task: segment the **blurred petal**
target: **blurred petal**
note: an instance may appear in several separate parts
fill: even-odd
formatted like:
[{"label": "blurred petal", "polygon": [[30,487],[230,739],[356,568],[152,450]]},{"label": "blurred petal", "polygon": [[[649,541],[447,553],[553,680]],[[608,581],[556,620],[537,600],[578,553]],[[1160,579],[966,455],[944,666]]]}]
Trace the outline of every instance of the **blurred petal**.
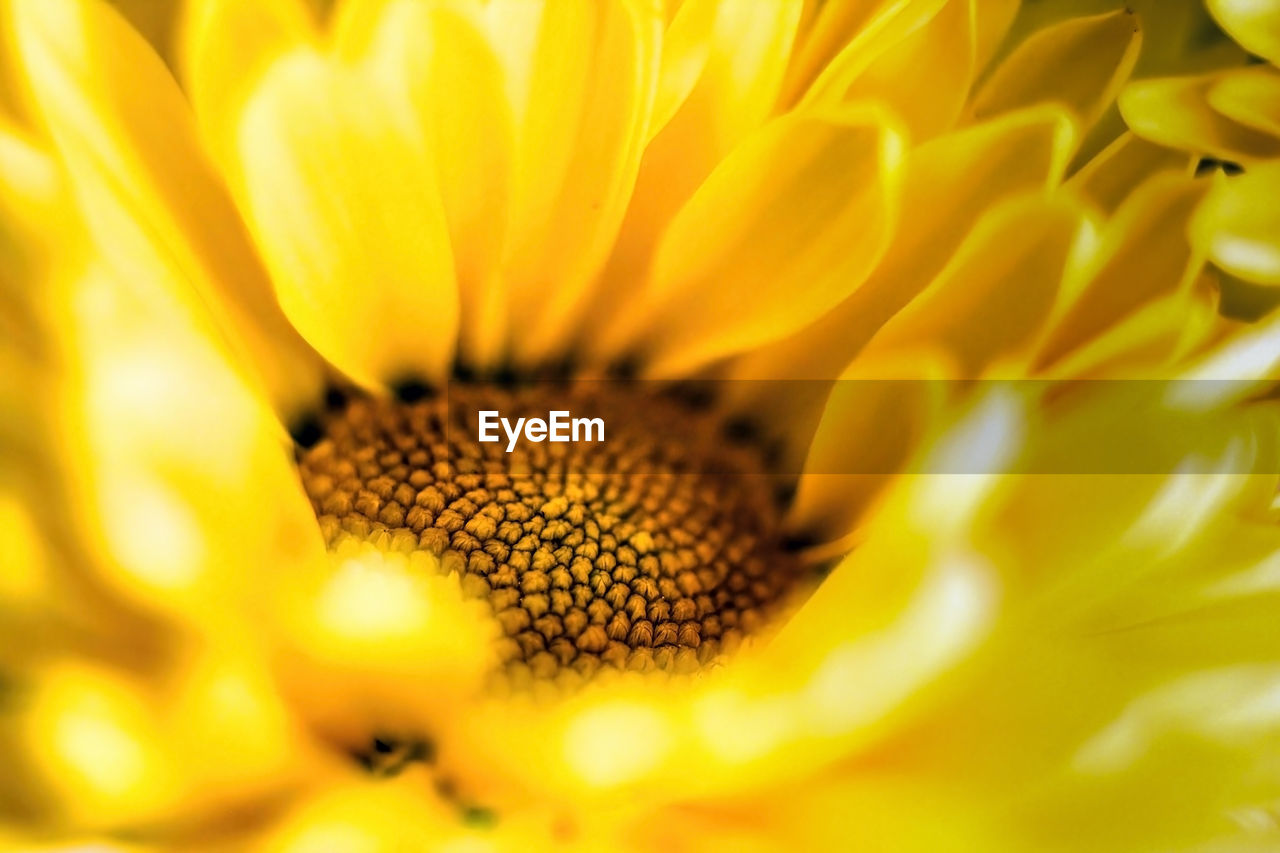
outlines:
[{"label": "blurred petal", "polygon": [[1280,136],[1280,74],[1270,68],[1251,67],[1229,71],[1221,75],[1218,82],[1209,89],[1207,97],[1211,107],[1230,119],[1248,127],[1276,136]]},{"label": "blurred petal", "polygon": [[1280,164],[1269,163],[1257,167],[1244,174],[1218,184],[1196,217],[1193,226],[1194,240],[1213,262],[1226,271],[1247,281],[1270,286],[1280,286],[1280,207],[1275,202],[1280,196]]},{"label": "blurred petal", "polygon": [[477,690],[494,662],[493,641],[496,629],[482,604],[464,599],[457,577],[443,574],[434,558],[423,551],[381,548],[348,540],[325,560],[291,576],[274,578],[267,586],[286,669],[284,689],[310,721],[353,747],[364,747],[377,733],[431,731]]},{"label": "blurred petal", "polygon": [[63,819],[73,826],[100,828],[136,825],[162,818],[178,798],[175,769],[166,751],[159,724],[146,695],[135,681],[99,667],[69,662],[50,667],[42,673],[22,717],[24,728],[22,744],[34,765],[35,776],[68,812]]},{"label": "blurred petal", "polygon": [[[455,822],[424,780],[367,781],[353,780],[321,790],[296,804],[250,848],[257,853],[387,853],[396,851],[448,849],[449,835],[463,835],[456,830],[449,832]],[[459,842],[459,849],[468,849]]]},{"label": "blurred petal", "polygon": [[236,343],[244,343],[253,368],[262,372],[274,399],[288,414],[319,389],[319,364],[280,313],[235,212],[203,157],[183,96],[156,54],[106,6],[77,0],[19,0],[14,4],[15,30],[21,56],[37,102],[97,243],[126,281],[140,280],[139,288],[155,283],[214,313]]},{"label": "blurred petal", "polygon": [[[520,703],[480,708],[471,719],[457,721],[459,737],[500,777],[536,783],[585,808],[622,802],[642,813],[658,804],[702,801],[714,796],[744,797],[843,763],[910,717],[906,706],[924,707],[939,675],[973,652],[990,625],[1000,602],[997,581],[983,560],[964,550],[958,537],[989,495],[994,478],[944,476],[903,481],[888,504],[874,534],[839,565],[776,636],[691,686],[617,682],[585,690],[546,711]],[[995,406],[972,414],[988,428],[1004,430],[1017,407]]]},{"label": "blurred petal", "polygon": [[1206,6],[1215,19],[1234,39],[1251,52],[1268,60],[1274,64],[1280,64],[1280,10],[1266,0],[1206,0]]},{"label": "blurred petal", "polygon": [[242,619],[262,566],[286,574],[323,557],[319,533],[295,472],[286,437],[265,404],[228,365],[210,341],[208,328],[182,306],[153,296],[142,302],[128,287],[93,269],[66,285],[66,358],[73,374],[61,393],[68,471],[73,477],[68,501],[84,534],[101,538],[85,543],[105,584],[126,602],[172,619],[193,631],[227,630]]},{"label": "blurred petal", "polygon": [[180,47],[181,68],[186,89],[206,140],[224,167],[234,162],[239,118],[246,101],[272,63],[290,51],[307,45],[316,38],[304,0],[188,0],[181,22]]}]

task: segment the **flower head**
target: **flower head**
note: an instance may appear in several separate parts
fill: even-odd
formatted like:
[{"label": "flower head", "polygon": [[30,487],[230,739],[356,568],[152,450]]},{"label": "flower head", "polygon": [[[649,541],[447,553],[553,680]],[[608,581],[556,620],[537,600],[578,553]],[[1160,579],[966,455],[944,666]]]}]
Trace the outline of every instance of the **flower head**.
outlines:
[{"label": "flower head", "polygon": [[[1265,70],[1235,67],[1189,83],[1149,78],[1241,60],[1192,2],[1078,8],[981,0],[873,3],[791,0],[192,0],[144,37],[103,0],[6,0],[0,179],[0,561],[1,844],[110,850],[699,849],[1071,850],[1263,849],[1277,842],[1275,560],[1277,322],[1236,310],[1239,280],[1272,287]],[[485,443],[468,434],[479,410],[526,419],[574,408],[600,420],[603,443]],[[1269,11],[1223,0],[1208,9],[1244,47],[1269,57]],[[1205,156],[1244,165],[1240,177],[1206,176]]]}]

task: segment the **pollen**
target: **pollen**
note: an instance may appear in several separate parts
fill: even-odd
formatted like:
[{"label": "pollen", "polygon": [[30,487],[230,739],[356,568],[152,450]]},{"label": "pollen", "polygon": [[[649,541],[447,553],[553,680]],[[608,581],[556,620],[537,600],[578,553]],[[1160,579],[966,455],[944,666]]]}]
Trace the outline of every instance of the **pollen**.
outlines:
[{"label": "pollen", "polygon": [[[759,448],[728,439],[715,412],[674,397],[611,387],[509,390],[486,386],[453,387],[448,394],[409,403],[387,399],[356,398],[321,418],[319,441],[297,452],[302,481],[330,548],[346,537],[373,538],[435,554],[443,570],[458,575],[465,593],[487,600],[503,633],[498,650],[504,675],[515,685],[548,679],[571,683],[588,679],[603,669],[692,672],[730,653],[777,608],[799,576],[799,560],[783,546],[776,489]],[[607,443],[522,443],[514,450],[477,440],[476,411],[491,408],[517,415],[586,404],[610,425]]]}]

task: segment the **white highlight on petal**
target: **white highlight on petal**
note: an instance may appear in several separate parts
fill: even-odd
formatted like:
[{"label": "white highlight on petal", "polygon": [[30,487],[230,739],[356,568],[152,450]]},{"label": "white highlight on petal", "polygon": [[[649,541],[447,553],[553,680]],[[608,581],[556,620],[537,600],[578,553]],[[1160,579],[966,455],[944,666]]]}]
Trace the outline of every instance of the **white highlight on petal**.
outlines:
[{"label": "white highlight on petal", "polygon": [[952,662],[972,649],[982,636],[994,610],[997,590],[986,564],[973,555],[956,554],[945,559],[896,622],[878,634],[852,641],[832,652],[810,682],[804,698],[809,718],[816,729],[834,734],[880,718]]},{"label": "white highlight on petal", "polygon": [[609,787],[622,783],[655,767],[663,761],[672,744],[673,737],[660,710],[643,704],[620,702],[592,708],[579,714],[570,724],[564,740],[564,752],[567,763],[585,781],[598,787]]},{"label": "white highlight on petal", "polygon": [[188,587],[197,581],[203,568],[206,549],[200,529],[189,508],[175,493],[157,481],[122,473],[109,477],[103,484],[101,497],[103,533],[112,555],[128,573],[148,587],[175,590]]},{"label": "white highlight on petal", "polygon": [[1243,666],[1197,673],[1168,684],[1137,699],[1111,724],[1085,743],[1075,755],[1073,766],[1077,772],[1096,774],[1117,772],[1142,759],[1164,737],[1172,733],[1193,733],[1225,745],[1236,743],[1246,744],[1267,733],[1280,733],[1280,668],[1273,666]]},{"label": "white highlight on petal", "polygon": [[350,637],[388,636],[399,633],[412,634],[431,619],[429,603],[412,574],[385,571],[381,566],[371,566],[366,559],[352,558],[344,561],[321,592],[317,604],[318,614],[322,622],[337,632]]}]

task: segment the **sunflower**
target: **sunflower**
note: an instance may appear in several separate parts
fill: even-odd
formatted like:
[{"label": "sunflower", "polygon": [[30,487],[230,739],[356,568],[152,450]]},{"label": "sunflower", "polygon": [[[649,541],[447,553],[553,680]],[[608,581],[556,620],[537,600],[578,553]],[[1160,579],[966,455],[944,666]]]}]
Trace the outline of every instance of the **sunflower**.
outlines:
[{"label": "sunflower", "polygon": [[[1275,635],[1280,338],[1263,302],[1238,312],[1239,284],[1276,285],[1266,78],[1191,2],[1149,4],[800,0],[194,0],[141,34],[102,0],[5,0],[0,157],[0,640],[0,841],[14,849],[356,851],[454,849],[1268,850],[1280,843],[1280,639]],[[484,446],[468,437],[478,409],[527,414],[560,408],[598,412],[610,433],[603,444]],[[1220,0],[1208,10],[1246,48],[1275,59],[1276,19],[1262,4]],[[1259,93],[1213,115],[1164,76],[1235,64],[1210,78]]]}]

